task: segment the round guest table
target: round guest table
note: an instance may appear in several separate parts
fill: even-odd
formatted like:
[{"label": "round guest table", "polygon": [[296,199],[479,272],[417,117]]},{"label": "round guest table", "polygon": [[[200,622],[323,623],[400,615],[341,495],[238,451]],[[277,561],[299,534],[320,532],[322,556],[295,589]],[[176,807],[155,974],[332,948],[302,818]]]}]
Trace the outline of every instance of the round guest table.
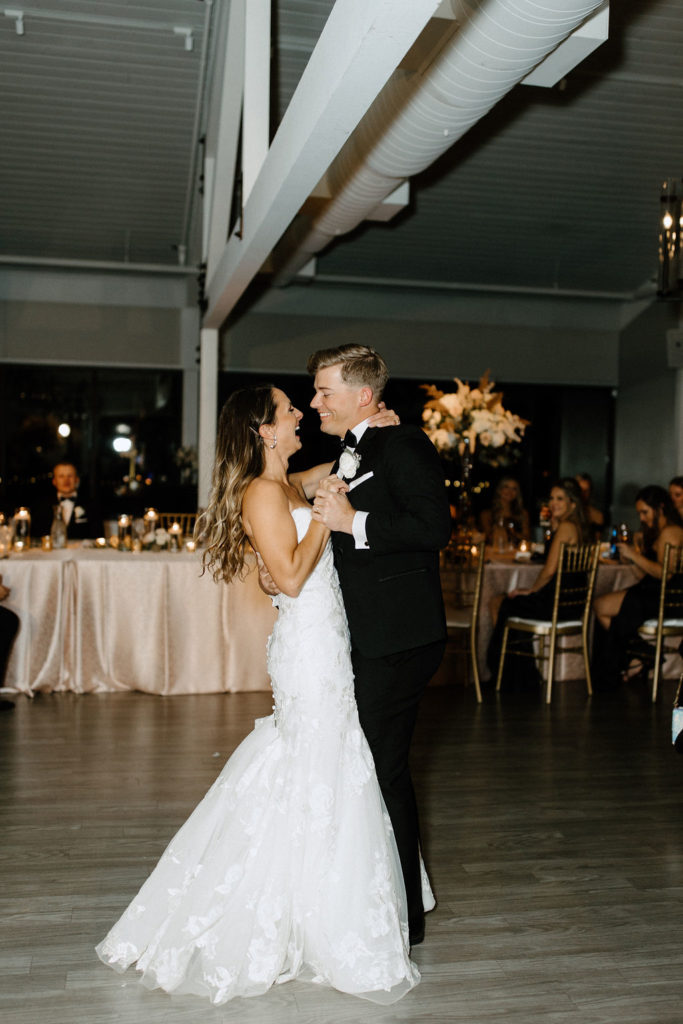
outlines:
[{"label": "round guest table", "polygon": [[[539,563],[516,561],[511,557],[495,559],[485,564],[482,588],[478,641],[478,659],[481,677],[485,682],[491,676],[486,663],[486,653],[493,626],[490,607],[491,599],[495,596],[531,586],[543,566]],[[628,587],[638,580],[638,576],[633,568],[615,563],[601,562],[598,568],[594,596]],[[556,679],[582,678],[584,674],[583,662],[580,654],[559,655],[557,664]],[[441,569],[444,586],[448,586],[449,569]],[[576,645],[576,638],[569,638],[570,645]],[[561,637],[558,644],[560,652],[564,642]]]}]

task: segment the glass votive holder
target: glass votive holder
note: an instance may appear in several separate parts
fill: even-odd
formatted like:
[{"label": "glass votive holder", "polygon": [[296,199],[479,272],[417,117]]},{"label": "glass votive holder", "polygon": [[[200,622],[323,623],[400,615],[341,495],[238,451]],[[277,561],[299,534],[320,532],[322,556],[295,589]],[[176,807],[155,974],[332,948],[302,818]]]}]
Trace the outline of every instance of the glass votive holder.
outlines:
[{"label": "glass votive holder", "polygon": [[105,537],[99,537],[95,539],[95,548],[100,549],[105,549],[107,545],[107,541]]},{"label": "glass votive holder", "polygon": [[0,523],[0,558],[8,557],[12,547],[12,528],[4,523]]},{"label": "glass votive holder", "polygon": [[187,539],[184,546],[187,552],[191,553],[195,552],[197,547],[195,539]]},{"label": "glass votive holder", "polygon": [[168,542],[169,551],[174,552],[180,551],[182,544],[182,529],[179,522],[173,522],[168,528],[169,541]]},{"label": "glass votive holder", "polygon": [[52,551],[53,547],[52,540],[50,534],[41,536],[41,549],[44,551]]},{"label": "glass votive holder", "polygon": [[132,538],[131,534],[132,528],[132,520],[130,516],[126,514],[119,515],[117,523],[118,527],[117,536],[118,534],[118,550],[131,550],[132,542]]},{"label": "glass votive holder", "polygon": [[31,540],[31,519],[30,510],[26,507],[19,507],[15,512],[12,522],[14,539],[14,550],[22,551],[30,548]]},{"label": "glass votive holder", "polygon": [[144,529],[144,534],[146,535],[155,531],[159,524],[159,513],[155,508],[151,507],[146,509],[143,517]]}]

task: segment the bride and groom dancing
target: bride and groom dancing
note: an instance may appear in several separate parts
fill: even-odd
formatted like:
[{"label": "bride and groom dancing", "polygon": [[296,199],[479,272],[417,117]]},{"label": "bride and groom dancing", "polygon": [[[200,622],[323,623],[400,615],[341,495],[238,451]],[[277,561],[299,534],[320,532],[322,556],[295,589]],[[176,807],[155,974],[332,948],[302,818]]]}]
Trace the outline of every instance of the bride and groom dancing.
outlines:
[{"label": "bride and groom dancing", "polygon": [[320,415],[321,432],[342,438],[346,446],[337,462],[288,475],[288,459],[302,446],[297,432],[302,416],[281,389],[267,385],[234,392],[220,414],[211,499],[201,525],[208,542],[203,560],[217,580],[229,581],[243,573],[248,545],[258,552],[279,614],[268,643],[268,667],[274,694],[274,715],[260,721],[232,755],[208,793],[170,843],[148,880],[97,949],[101,960],[121,971],[135,963],[148,987],[207,996],[214,1004],[262,993],[272,985],[298,977],[379,1002],[394,1002],[418,983],[420,975],[408,954],[424,936],[424,911],[435,905],[420,855],[417,808],[407,759],[420,696],[443,657],[445,625],[438,571],[438,550],[448,542],[450,521],[439,458],[421,429],[400,425],[380,400],[389,373],[381,356],[366,346],[349,345],[315,353],[307,364],[316,385],[311,407]]}]

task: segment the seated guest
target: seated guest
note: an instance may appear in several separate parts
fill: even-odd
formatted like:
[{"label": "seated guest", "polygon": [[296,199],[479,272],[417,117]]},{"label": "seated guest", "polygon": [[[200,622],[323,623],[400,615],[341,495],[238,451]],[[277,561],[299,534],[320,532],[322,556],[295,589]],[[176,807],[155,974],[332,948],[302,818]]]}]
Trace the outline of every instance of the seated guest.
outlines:
[{"label": "seated guest", "polygon": [[[549,502],[552,525],[554,531],[545,562],[532,586],[527,589],[519,589],[493,600],[491,609],[495,624],[488,648],[487,662],[493,676],[497,673],[505,625],[508,617],[520,617],[546,620],[551,618],[554,603],[555,577],[558,567],[561,544],[578,545],[589,541],[589,530],[578,485],[573,478],[563,478],[552,487]],[[538,680],[539,676],[533,658],[512,658],[506,665],[506,672],[513,672],[518,679]],[[523,642],[529,653],[533,651],[533,641],[530,637]],[[522,643],[515,640],[515,648],[520,649]],[[509,668],[511,662],[514,668]]]},{"label": "seated guest", "polygon": [[670,482],[668,488],[670,497],[681,521],[683,521],[683,476],[675,476]]},{"label": "seated guest", "polygon": [[100,536],[103,531],[103,523],[100,513],[93,504],[80,497],[78,490],[80,481],[76,466],[69,462],[61,462],[54,465],[52,483],[55,489],[55,496],[51,502],[46,502],[36,509],[32,509],[35,535],[49,534],[52,523],[55,505],[59,503],[67,530],[67,536],[71,541]]},{"label": "seated guest", "polygon": [[[11,647],[19,627],[19,619],[14,612],[0,605],[0,687],[4,686],[4,680]],[[0,574],[0,601],[5,600],[10,593],[9,588],[3,585],[2,576]],[[14,706],[12,701],[0,700],[0,710],[11,710]]]},{"label": "seated guest", "polygon": [[683,529],[674,506],[666,490],[658,485],[650,485],[640,490],[636,497],[635,507],[642,525],[642,539],[638,546],[621,543],[617,545],[621,561],[635,566],[642,578],[629,588],[601,595],[595,599],[594,605],[597,621],[602,628],[595,631],[593,660],[596,685],[606,688],[617,684],[628,663],[627,646],[637,634],[638,626],[648,618],[657,618],[664,551],[666,543],[677,547],[683,544]]},{"label": "seated guest", "polygon": [[605,516],[602,510],[592,503],[592,495],[593,483],[592,478],[589,473],[585,472],[576,475],[575,479],[580,489],[584,506],[586,518],[596,539],[600,538],[603,529],[605,525]]},{"label": "seated guest", "polygon": [[488,543],[503,549],[514,538],[521,539],[530,537],[530,527],[529,516],[522,502],[520,486],[516,478],[505,476],[500,479],[495,488],[491,509],[484,509],[480,516],[480,528]]}]

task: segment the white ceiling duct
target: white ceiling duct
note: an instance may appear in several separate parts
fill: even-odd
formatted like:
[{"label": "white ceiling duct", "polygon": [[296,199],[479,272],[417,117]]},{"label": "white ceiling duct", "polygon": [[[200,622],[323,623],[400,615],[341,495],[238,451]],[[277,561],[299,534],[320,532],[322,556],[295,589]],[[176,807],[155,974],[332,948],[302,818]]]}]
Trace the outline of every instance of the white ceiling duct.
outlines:
[{"label": "white ceiling duct", "polygon": [[316,213],[299,215],[276,248],[277,284],[284,284],[335,237],[353,230],[405,179],[425,169],[439,157],[597,9],[605,7],[602,0],[450,0],[455,21],[441,21],[440,45],[435,50],[432,42],[427,66],[414,70],[399,66],[328,170],[324,185],[329,200],[316,203]]}]

